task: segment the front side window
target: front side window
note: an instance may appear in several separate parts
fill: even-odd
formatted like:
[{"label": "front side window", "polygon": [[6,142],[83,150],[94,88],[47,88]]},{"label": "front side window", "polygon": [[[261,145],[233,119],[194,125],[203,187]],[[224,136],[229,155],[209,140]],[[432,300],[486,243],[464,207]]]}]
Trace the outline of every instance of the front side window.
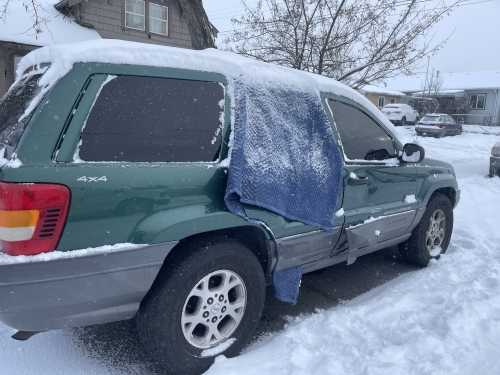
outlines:
[{"label": "front side window", "polygon": [[145,4],[145,0],[125,0],[125,27],[138,30],[145,30],[146,26]]},{"label": "front side window", "polygon": [[396,150],[392,139],[385,130],[380,127],[372,118],[362,111],[350,105],[334,100],[330,100],[329,102],[337,130],[339,134],[344,152],[348,160],[354,161],[363,160],[372,161],[377,160],[379,161],[394,158],[396,154]]},{"label": "front side window", "polygon": [[485,110],[486,108],[486,94],[475,94],[470,96],[470,105],[472,109],[477,110]]},{"label": "front side window", "polygon": [[103,86],[88,117],[82,132],[79,158],[84,161],[163,162],[211,162],[217,160],[222,142],[222,122],[224,110],[224,87],[216,82],[197,81],[177,79],[131,76],[118,76]]},{"label": "front side window", "polygon": [[149,2],[149,26],[150,32],[164,35],[168,35],[168,7],[159,5],[154,3]]}]

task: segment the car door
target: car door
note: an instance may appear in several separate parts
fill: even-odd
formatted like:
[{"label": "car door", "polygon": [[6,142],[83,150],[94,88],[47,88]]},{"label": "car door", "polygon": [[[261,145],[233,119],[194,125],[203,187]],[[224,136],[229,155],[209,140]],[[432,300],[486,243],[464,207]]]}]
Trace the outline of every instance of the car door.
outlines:
[{"label": "car door", "polygon": [[344,167],[344,192],[343,205],[346,226],[351,251],[366,252],[400,240],[408,234],[416,213],[414,196],[416,192],[417,182],[415,176],[415,167],[409,164],[401,163],[397,158],[401,146],[394,135],[374,118],[369,111],[353,102],[346,99],[329,98],[329,104],[339,142],[342,148],[345,162]]}]

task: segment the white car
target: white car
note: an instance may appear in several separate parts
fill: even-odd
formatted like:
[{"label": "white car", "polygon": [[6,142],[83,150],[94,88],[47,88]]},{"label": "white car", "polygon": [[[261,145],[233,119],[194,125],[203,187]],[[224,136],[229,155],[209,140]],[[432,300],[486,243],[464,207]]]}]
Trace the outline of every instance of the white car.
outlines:
[{"label": "white car", "polygon": [[409,105],[405,104],[388,104],[382,108],[382,112],[386,115],[389,120],[396,125],[404,126],[408,124],[416,124],[418,116],[418,112]]}]

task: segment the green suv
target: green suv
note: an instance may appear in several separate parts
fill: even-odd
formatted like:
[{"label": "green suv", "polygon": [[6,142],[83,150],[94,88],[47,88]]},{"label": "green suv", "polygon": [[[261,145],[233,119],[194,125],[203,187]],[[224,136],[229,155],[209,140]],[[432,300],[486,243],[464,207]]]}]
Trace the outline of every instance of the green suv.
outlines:
[{"label": "green suv", "polygon": [[[256,206],[245,207],[249,220],[228,211],[224,201],[231,146],[231,122],[234,117],[229,78],[221,67],[231,68],[231,57],[215,51],[180,51],[165,47],[115,45],[109,42],[95,42],[88,51],[84,47],[34,51],[21,62],[23,72],[0,104],[0,141],[5,149],[0,175],[0,240],[4,254],[0,254],[0,321],[17,330],[16,339],[28,339],[32,334],[49,330],[135,319],[142,342],[149,353],[173,373],[199,373],[209,367],[216,355],[236,356],[251,339],[263,309],[267,287],[277,288],[275,275],[294,268],[306,273],[343,262],[353,263],[358,257],[397,244],[406,260],[423,267],[442,254],[449,244],[453,226],[453,209],[460,197],[452,166],[425,158],[423,148],[414,144],[401,144],[387,120],[361,95],[335,81],[290,70],[290,78],[299,75],[318,83],[318,93],[342,154],[342,185],[334,229],[327,230],[290,219]],[[235,65],[242,66],[244,59],[235,56]]]}]

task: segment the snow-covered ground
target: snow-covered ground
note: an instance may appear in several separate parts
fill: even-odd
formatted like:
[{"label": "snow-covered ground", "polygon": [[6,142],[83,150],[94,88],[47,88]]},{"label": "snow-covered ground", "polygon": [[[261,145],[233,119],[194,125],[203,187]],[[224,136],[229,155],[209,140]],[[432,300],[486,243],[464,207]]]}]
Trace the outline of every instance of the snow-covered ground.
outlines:
[{"label": "snow-covered ground", "polygon": [[[462,191],[462,199],[457,209],[455,230],[449,252],[425,270],[412,270],[347,302],[290,320],[285,329],[264,335],[238,358],[230,359],[219,358],[206,375],[268,375],[323,374],[376,375],[424,374],[497,375],[500,370],[500,178],[486,178],[491,147],[500,140],[498,135],[467,132],[460,136],[440,139],[418,138],[418,142],[425,146],[429,156],[450,162],[455,166]],[[116,363],[112,356],[123,357],[121,337],[126,338],[118,326],[106,326],[94,329],[52,332],[36,336],[25,344],[9,340],[10,329],[0,325],[0,373],[13,374],[87,375],[150,374],[146,364],[141,362],[140,354],[130,360],[130,364]],[[105,330],[119,330],[107,340]],[[401,130],[411,137],[411,130]],[[331,284],[332,290],[339,285]]]}]

